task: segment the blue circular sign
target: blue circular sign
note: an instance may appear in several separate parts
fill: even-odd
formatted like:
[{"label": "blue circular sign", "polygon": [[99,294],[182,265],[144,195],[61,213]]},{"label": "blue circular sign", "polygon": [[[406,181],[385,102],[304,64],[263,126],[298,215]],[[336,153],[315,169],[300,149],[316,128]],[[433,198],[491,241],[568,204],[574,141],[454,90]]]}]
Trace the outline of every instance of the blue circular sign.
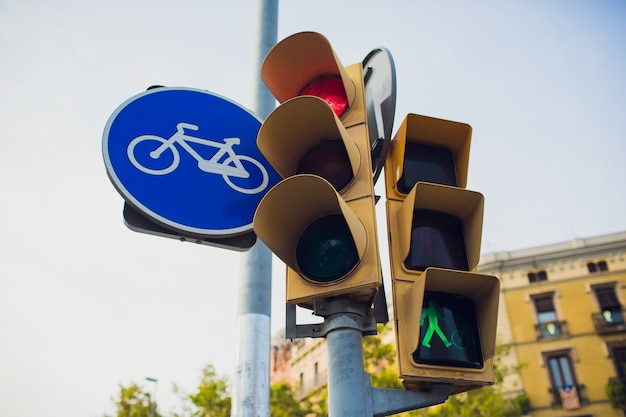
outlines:
[{"label": "blue circular sign", "polygon": [[256,145],[256,138],[261,122],[256,116],[236,103],[206,91],[186,88],[159,88],[146,91],[128,100],[115,110],[107,122],[103,136],[103,154],[107,172],[113,184],[127,202],[151,220],[182,233],[200,236],[230,236],[252,231],[252,220],[257,206],[264,194],[281,179],[262,156]]}]

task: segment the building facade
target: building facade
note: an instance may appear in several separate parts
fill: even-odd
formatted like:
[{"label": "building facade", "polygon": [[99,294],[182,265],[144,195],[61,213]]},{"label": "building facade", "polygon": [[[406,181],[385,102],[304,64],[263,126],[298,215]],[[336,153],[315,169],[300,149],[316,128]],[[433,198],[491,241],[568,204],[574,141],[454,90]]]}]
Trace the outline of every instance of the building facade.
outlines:
[{"label": "building facade", "polygon": [[587,417],[622,416],[622,411],[611,405],[607,391],[609,384],[617,390],[626,373],[626,330],[624,310],[626,275],[626,232],[514,251],[485,254],[478,268],[480,272],[498,276],[501,281],[500,314],[498,327],[501,340],[513,344],[509,360],[521,365],[519,385],[530,399],[531,409],[529,413],[532,417],[565,416]]},{"label": "building facade", "polygon": [[294,387],[297,398],[301,400],[323,388],[327,382],[327,351],[325,340],[321,338],[311,339],[295,339],[291,342],[279,337],[273,337],[270,364],[270,385],[283,380]]}]

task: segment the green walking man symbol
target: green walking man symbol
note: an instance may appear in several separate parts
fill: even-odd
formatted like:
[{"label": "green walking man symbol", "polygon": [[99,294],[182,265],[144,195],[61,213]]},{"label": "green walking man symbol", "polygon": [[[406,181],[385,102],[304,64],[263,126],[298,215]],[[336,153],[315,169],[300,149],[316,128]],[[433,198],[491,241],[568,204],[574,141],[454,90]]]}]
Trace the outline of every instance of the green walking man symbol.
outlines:
[{"label": "green walking man symbol", "polygon": [[424,309],[421,316],[420,325],[423,326],[426,319],[428,318],[428,328],[426,332],[425,336],[421,344],[429,349],[431,347],[430,342],[433,336],[433,333],[437,333],[440,338],[444,344],[446,348],[454,344],[448,340],[446,336],[441,329],[439,325],[439,321],[440,319],[445,322],[443,315],[436,309],[435,302],[431,300],[428,308]]}]

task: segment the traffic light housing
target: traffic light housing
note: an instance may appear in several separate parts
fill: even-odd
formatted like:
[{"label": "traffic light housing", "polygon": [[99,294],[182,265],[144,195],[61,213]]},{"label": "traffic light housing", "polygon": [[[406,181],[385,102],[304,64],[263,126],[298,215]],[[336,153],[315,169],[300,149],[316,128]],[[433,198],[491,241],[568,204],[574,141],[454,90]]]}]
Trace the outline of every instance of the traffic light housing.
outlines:
[{"label": "traffic light housing", "polygon": [[345,67],[341,64],[327,39],[318,33],[302,32],[291,36],[278,43],[267,55],[262,65],[261,76],[270,91],[281,104],[266,119],[257,135],[257,146],[266,159],[283,179],[266,194],[257,207],[253,223],[255,233],[287,266],[286,302],[311,308],[314,300],[344,295],[366,302],[372,301],[382,281],[377,240],[370,148],[361,63]]},{"label": "traffic light housing", "polygon": [[385,166],[388,230],[397,349],[399,362],[399,375],[406,389],[419,391],[434,383],[453,384],[455,394],[494,383],[491,359],[494,353],[499,292],[499,280],[495,277],[474,273],[480,257],[484,201],[482,194],[466,189],[471,127],[466,124],[412,114],[408,114],[392,141]]},{"label": "traffic light housing", "polygon": [[393,283],[399,364],[399,374],[406,389],[420,391],[432,383],[445,383],[454,385],[454,393],[459,393],[494,383],[494,378],[491,360],[495,347],[496,321],[498,306],[499,283],[496,277],[453,270],[430,267],[414,282],[398,280]]},{"label": "traffic light housing", "polygon": [[418,182],[429,182],[463,188],[467,186],[467,176],[472,128],[468,124],[440,119],[416,114],[408,114],[395,135],[387,157],[385,168],[386,174],[385,178],[387,199],[392,200],[403,201],[414,185]]}]

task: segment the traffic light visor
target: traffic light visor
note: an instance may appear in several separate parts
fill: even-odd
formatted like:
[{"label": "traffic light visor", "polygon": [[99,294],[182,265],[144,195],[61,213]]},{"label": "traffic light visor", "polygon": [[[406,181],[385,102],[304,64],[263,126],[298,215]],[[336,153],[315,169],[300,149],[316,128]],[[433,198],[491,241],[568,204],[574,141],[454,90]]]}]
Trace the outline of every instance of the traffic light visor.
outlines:
[{"label": "traffic light visor", "polygon": [[314,174],[326,178],[339,192],[356,177],[362,163],[359,149],[331,108],[324,100],[310,96],[302,96],[290,100],[273,111],[262,125],[257,136],[257,147],[276,171],[284,178],[300,173]]},{"label": "traffic light visor", "polygon": [[467,183],[467,175],[472,128],[467,124],[414,114],[408,114],[401,125],[392,142],[390,151],[392,184],[401,194],[408,194],[415,183],[422,181],[465,188]]},{"label": "traffic light visor", "polygon": [[415,185],[396,213],[397,226],[392,230],[399,236],[400,255],[405,264],[405,268],[411,270],[423,270],[429,266],[444,267],[452,269],[473,270],[479,262],[484,204],[484,198],[481,193],[455,187],[420,182]]},{"label": "traffic light visor", "polygon": [[285,264],[296,271],[304,278],[317,284],[331,283],[340,279],[353,269],[364,256],[367,245],[367,233],[364,225],[338,194],[329,182],[315,175],[297,175],[283,180],[271,189],[260,202],[255,213],[253,224],[255,233]]},{"label": "traffic light visor", "polygon": [[468,266],[463,225],[460,219],[450,214],[432,210],[414,209],[411,230],[410,249],[404,263],[408,269],[422,271],[429,267],[437,267],[469,271]]},{"label": "traffic light visor", "polygon": [[337,57],[328,39],[319,33],[311,32],[301,32],[286,38],[273,47],[266,56],[261,68],[261,77],[274,97],[281,103],[302,94],[303,90],[313,81],[325,76],[336,76],[340,78],[348,101],[351,106],[356,96],[356,88],[350,79],[345,69]]},{"label": "traffic light visor", "polygon": [[403,302],[406,314],[420,324],[418,328],[410,329],[408,343],[414,362],[445,366],[458,366],[470,368],[479,368],[483,366],[483,361],[492,357],[495,350],[497,315],[500,284],[498,278],[492,276],[438,268],[428,268],[406,293]]}]

